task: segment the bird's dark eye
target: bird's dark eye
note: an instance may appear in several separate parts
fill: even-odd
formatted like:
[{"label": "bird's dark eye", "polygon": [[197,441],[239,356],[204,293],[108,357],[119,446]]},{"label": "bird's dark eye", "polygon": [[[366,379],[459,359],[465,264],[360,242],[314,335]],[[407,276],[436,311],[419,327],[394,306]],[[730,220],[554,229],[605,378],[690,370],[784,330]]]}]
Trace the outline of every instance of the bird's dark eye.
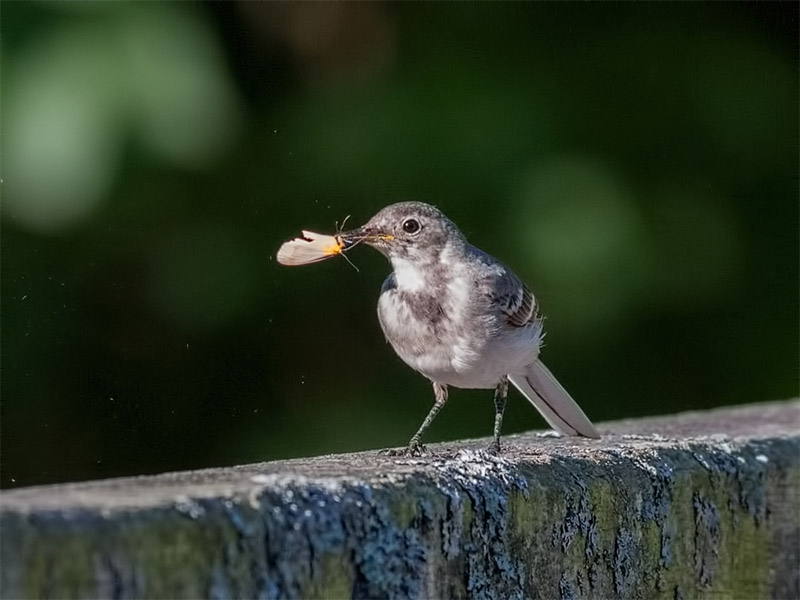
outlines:
[{"label": "bird's dark eye", "polygon": [[416,234],[421,228],[419,221],[413,218],[409,218],[402,223],[402,227],[405,232],[409,234]]}]

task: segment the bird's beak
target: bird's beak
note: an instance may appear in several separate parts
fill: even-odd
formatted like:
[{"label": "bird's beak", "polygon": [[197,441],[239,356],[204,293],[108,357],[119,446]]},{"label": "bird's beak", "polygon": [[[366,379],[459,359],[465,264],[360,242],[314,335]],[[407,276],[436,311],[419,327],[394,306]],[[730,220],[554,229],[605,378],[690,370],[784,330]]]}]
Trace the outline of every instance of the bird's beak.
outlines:
[{"label": "bird's beak", "polygon": [[372,245],[377,245],[394,240],[394,235],[389,233],[382,232],[368,226],[364,226],[356,229],[339,233],[338,236],[341,240],[343,244],[343,250],[363,242]]}]

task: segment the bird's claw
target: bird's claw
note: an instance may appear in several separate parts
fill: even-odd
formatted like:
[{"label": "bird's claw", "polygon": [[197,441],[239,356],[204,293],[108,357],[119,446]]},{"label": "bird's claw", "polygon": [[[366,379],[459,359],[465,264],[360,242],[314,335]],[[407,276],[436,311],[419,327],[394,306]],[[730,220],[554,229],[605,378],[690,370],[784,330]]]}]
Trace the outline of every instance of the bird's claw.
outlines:
[{"label": "bird's claw", "polygon": [[486,451],[490,454],[494,456],[498,456],[502,453],[501,447],[499,441],[494,441],[487,447]]},{"label": "bird's claw", "polygon": [[420,457],[427,453],[426,447],[422,444],[418,442],[412,441],[406,448],[396,449],[388,449],[381,452],[383,454],[394,457]]}]

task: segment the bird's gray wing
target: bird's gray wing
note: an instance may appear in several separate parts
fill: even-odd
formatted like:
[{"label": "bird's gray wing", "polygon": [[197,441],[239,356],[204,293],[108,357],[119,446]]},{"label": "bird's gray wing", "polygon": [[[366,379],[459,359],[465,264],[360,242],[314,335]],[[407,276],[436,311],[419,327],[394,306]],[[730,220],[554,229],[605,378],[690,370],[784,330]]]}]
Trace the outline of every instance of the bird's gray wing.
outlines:
[{"label": "bird's gray wing", "polygon": [[[522,371],[508,374],[509,380],[534,406],[554,428],[566,434],[596,438],[600,435],[585,414],[569,394],[537,357]],[[484,259],[485,254],[480,254],[487,268],[483,271],[488,273],[482,282],[484,292],[496,314],[502,316],[507,324],[513,327],[523,327],[541,322],[537,302],[531,291],[506,267],[497,261]]]},{"label": "bird's gray wing", "polygon": [[495,272],[489,291],[490,300],[495,308],[504,316],[507,324],[517,327],[522,327],[540,320],[537,301],[531,290],[524,284],[507,267]]},{"label": "bird's gray wing", "polygon": [[[521,373],[509,373],[509,380],[523,394],[554,428],[566,434],[596,438],[601,436],[581,408],[541,361],[539,357]],[[541,322],[535,297],[526,286],[517,280],[517,287],[513,286],[512,280],[500,303],[501,309],[505,312],[507,323],[515,327],[521,327]]]}]

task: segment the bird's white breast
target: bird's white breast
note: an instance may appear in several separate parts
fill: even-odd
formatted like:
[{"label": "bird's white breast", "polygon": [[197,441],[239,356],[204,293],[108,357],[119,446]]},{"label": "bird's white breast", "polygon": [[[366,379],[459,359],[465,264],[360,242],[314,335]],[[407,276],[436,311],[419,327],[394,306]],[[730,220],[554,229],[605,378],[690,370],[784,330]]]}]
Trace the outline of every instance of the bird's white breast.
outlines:
[{"label": "bird's white breast", "polygon": [[395,282],[398,289],[411,293],[420,291],[425,288],[426,282],[424,275],[419,268],[410,261],[402,258],[392,258],[392,264],[395,278]]},{"label": "bird's white breast", "polygon": [[392,256],[393,275],[385,285],[378,303],[379,318],[387,339],[404,362],[433,381],[462,388],[494,388],[505,375],[519,371],[535,360],[542,337],[541,322],[518,328],[505,323],[504,316],[488,307],[486,294],[476,283],[474,268],[462,258],[457,249],[448,245],[441,252],[438,262],[422,266],[406,258]]}]

